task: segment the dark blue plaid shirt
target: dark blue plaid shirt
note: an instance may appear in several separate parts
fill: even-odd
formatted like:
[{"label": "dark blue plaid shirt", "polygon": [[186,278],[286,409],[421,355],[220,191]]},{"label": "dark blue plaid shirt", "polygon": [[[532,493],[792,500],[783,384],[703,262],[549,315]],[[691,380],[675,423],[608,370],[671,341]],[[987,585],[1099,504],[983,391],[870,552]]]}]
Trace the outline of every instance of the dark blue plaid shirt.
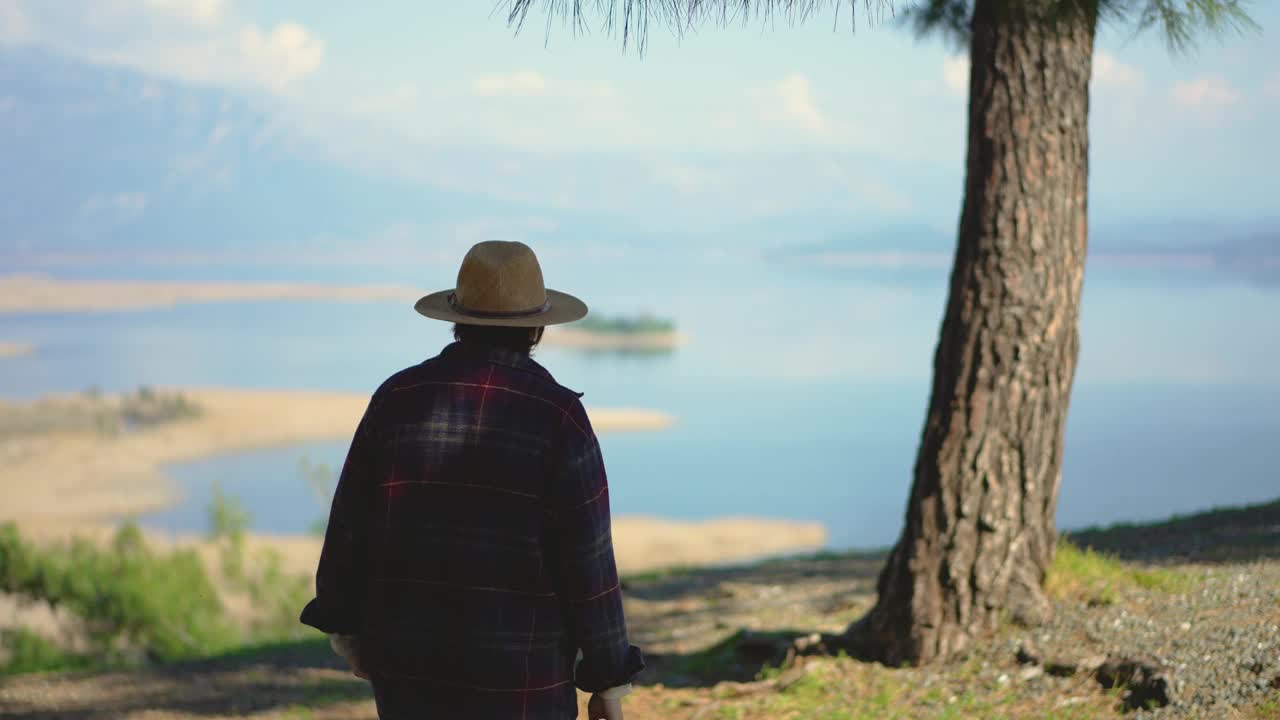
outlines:
[{"label": "dark blue plaid shirt", "polygon": [[[384,717],[498,718],[557,719],[576,717],[576,687],[590,693],[629,682],[644,666],[641,651],[629,642],[611,539],[608,487],[599,445],[578,394],[561,386],[528,355],[457,341],[433,358],[393,375],[376,391],[357,429],[335,492],[316,579],[316,596],[303,611],[301,621],[328,633],[356,635]],[[584,660],[573,667],[579,648]]]}]

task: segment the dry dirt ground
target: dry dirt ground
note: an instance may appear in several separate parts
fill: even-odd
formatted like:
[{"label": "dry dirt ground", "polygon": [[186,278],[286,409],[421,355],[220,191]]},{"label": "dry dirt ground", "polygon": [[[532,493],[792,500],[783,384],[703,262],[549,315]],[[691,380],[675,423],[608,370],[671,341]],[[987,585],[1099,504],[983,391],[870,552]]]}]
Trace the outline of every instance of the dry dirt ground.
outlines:
[{"label": "dry dirt ground", "polygon": [[[1211,521],[1192,520],[1185,532],[1201,540],[1182,542],[1176,527],[1156,526],[1149,537],[1167,542],[1171,551],[1163,555],[1128,528],[1129,535],[1081,534],[1076,540],[1104,546],[1119,537],[1125,547],[1140,548],[1145,568],[1159,564],[1187,581],[1173,591],[1134,584],[1114,587],[1105,596],[1070,595],[1058,598],[1056,620],[1044,628],[1003,627],[948,666],[894,669],[845,657],[805,657],[783,669],[767,669],[790,638],[839,630],[870,606],[882,554],[825,555],[772,561],[745,567],[696,570],[632,577],[625,583],[633,641],[645,648],[650,663],[625,705],[628,718],[746,720],[782,718],[1061,718],[1181,717],[1261,719],[1280,717],[1280,505],[1275,503],[1258,517],[1222,515]],[[250,651],[210,660],[128,672],[18,676],[0,680],[0,718],[48,719],[375,718],[368,685],[345,672],[322,639]],[[1141,651],[1170,658],[1178,702],[1154,711],[1125,712],[1125,689],[1103,689],[1087,659]],[[1259,651],[1246,657],[1238,647],[1254,647]],[[1193,652],[1195,663],[1176,663]]]}]

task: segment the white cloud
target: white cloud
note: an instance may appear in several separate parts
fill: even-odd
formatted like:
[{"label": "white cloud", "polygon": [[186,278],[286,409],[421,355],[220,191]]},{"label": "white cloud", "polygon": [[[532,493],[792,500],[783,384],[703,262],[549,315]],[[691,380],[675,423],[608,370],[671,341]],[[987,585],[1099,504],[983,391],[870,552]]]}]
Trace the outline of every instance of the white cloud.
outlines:
[{"label": "white cloud", "polygon": [[967,93],[970,69],[969,59],[967,55],[956,55],[943,59],[942,72],[943,80],[948,92],[954,95],[963,96]]},{"label": "white cloud", "polygon": [[1171,91],[1172,98],[1179,104],[1190,107],[1219,108],[1233,105],[1241,99],[1241,94],[1220,75],[1202,75],[1193,79],[1175,83]]},{"label": "white cloud", "polygon": [[146,5],[148,9],[166,14],[185,23],[198,26],[210,26],[218,24],[225,16],[227,11],[227,3],[223,0],[146,0]]},{"label": "white cloud", "polygon": [[776,97],[781,103],[780,107],[785,117],[802,128],[817,133],[825,133],[832,129],[833,123],[818,107],[813,97],[811,83],[808,77],[798,72],[783,79],[775,88]]},{"label": "white cloud", "polygon": [[1093,64],[1093,80],[1100,87],[1107,87],[1119,89],[1136,89],[1144,84],[1144,78],[1141,70],[1134,66],[1124,63],[1108,52],[1099,50],[1094,53]]},{"label": "white cloud", "polygon": [[540,72],[529,70],[519,70],[508,73],[480,75],[472,83],[472,93],[480,97],[526,97],[543,95],[547,91],[548,85],[547,79]]},{"label": "white cloud", "polygon": [[32,39],[33,35],[32,23],[17,0],[0,0],[0,45],[24,43]]},{"label": "white cloud", "polygon": [[106,194],[93,194],[82,203],[81,212],[88,215],[108,214],[121,221],[130,220],[140,216],[146,209],[148,198],[146,192],[135,191],[131,192],[121,192]]},{"label": "white cloud", "polygon": [[240,49],[243,59],[257,78],[267,86],[280,89],[297,79],[312,73],[320,66],[324,52],[324,42],[314,36],[302,25],[292,22],[279,23],[270,33],[264,33],[255,25],[248,25],[240,31]]},{"label": "white cloud", "polygon": [[[240,11],[231,0],[61,0],[25,6],[42,44],[55,51],[97,64],[125,66],[154,77],[172,78],[186,84],[209,85],[233,88],[265,88],[280,95],[291,89],[294,82],[317,71],[325,56],[325,42],[302,24],[290,20],[265,26]],[[154,91],[144,88],[143,99],[152,99]],[[0,0],[1,5],[15,0]]]}]

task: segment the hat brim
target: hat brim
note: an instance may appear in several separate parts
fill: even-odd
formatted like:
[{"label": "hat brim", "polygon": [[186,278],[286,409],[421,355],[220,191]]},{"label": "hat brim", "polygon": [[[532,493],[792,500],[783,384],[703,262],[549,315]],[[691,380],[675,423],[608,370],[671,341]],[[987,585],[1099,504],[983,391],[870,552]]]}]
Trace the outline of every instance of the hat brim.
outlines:
[{"label": "hat brim", "polygon": [[588,313],[588,307],[584,302],[570,294],[547,289],[548,307],[544,312],[531,316],[503,318],[476,317],[455,311],[449,302],[449,297],[455,290],[446,290],[425,295],[415,303],[415,310],[426,317],[443,321],[474,325],[518,327],[536,327],[568,323],[584,318]]}]

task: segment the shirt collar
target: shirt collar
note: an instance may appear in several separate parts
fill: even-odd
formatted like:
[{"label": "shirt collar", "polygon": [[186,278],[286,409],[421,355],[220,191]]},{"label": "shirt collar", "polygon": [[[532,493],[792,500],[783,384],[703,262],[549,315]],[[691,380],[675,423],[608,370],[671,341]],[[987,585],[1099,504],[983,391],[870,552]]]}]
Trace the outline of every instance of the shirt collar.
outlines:
[{"label": "shirt collar", "polygon": [[453,341],[442,350],[441,355],[448,357],[463,357],[479,361],[490,362],[526,371],[547,379],[552,379],[551,374],[527,354],[479,343],[463,341]]}]

